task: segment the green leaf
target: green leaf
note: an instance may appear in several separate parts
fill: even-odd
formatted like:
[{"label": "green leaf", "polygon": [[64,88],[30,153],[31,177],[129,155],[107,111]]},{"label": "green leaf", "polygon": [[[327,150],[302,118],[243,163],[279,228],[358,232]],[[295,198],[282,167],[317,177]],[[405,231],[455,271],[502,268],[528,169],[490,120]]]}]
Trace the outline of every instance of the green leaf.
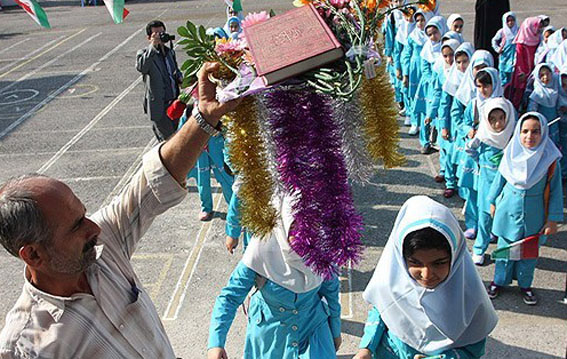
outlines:
[{"label": "green leaf", "polygon": [[271,9],[269,13],[270,18],[273,17],[277,16],[276,15],[275,11],[272,9]]},{"label": "green leaf", "polygon": [[180,71],[184,71],[191,66],[194,62],[195,61],[193,61],[189,59],[185,61],[182,65],[180,69],[182,70]]},{"label": "green leaf", "polygon": [[190,35],[188,29],[182,26],[179,26],[177,30],[178,34],[183,37],[189,37]]},{"label": "green leaf", "polygon": [[197,31],[196,27],[192,22],[188,21],[187,24],[187,28],[191,35],[190,38],[197,39]]},{"label": "green leaf", "polygon": [[200,25],[198,29],[199,33],[199,37],[201,41],[202,42],[206,42],[207,40],[206,30],[204,26]]},{"label": "green leaf", "polygon": [[184,45],[192,43],[191,42],[191,40],[187,39],[183,39],[181,40],[176,44],[180,45]]}]

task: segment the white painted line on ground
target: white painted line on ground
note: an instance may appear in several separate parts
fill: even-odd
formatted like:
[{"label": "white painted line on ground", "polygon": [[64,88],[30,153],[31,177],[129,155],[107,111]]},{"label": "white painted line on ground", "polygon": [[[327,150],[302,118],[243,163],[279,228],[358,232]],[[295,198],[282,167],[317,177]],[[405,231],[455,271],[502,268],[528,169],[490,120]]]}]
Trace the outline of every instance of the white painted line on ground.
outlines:
[{"label": "white painted line on ground", "polygon": [[77,143],[85,134],[117,104],[136,86],[143,80],[139,77],[127,88],[100,112],[78,133],[66,144],[50,159],[38,170],[38,173],[44,173],[60,158],[68,151],[70,147]]},{"label": "white painted line on ground", "polygon": [[[57,38],[48,42],[39,48],[31,52],[19,60],[20,61],[24,60],[24,61],[36,54],[36,53],[41,51],[55,42],[60,40],[64,38],[66,36],[61,36]],[[9,67],[15,65],[12,63],[10,63],[0,68],[0,72],[4,70]]]},{"label": "white painted line on ground", "polygon": [[[213,223],[213,221],[209,221],[202,225],[197,235],[195,243],[185,263],[182,271],[176,284],[175,290],[170,298],[168,305],[162,318],[162,320],[176,320],[185,299],[189,285],[198,265],[205,243]],[[222,194],[216,194],[216,198],[213,198],[214,204],[213,211],[217,211],[223,198]]]},{"label": "white painted line on ground", "polygon": [[72,48],[57,56],[51,60],[45,63],[33,71],[28,72],[17,80],[12,82],[8,85],[1,89],[0,90],[0,94],[11,88],[17,85],[21,82],[27,79],[36,74],[45,68],[51,65],[56,62],[60,59],[71,53],[89,42],[93,40],[102,34],[102,31],[77,44]]},{"label": "white painted line on ground", "polygon": [[97,181],[104,180],[119,179],[123,176],[95,176],[93,177],[83,177],[67,178],[63,178],[59,180],[67,183],[72,182],[80,182]]},{"label": "white painted line on ground", "polygon": [[[95,149],[75,150],[71,150],[67,151],[68,154],[95,153],[102,153],[109,152],[113,154],[117,154],[126,153],[143,150],[146,147],[125,147],[123,148],[113,148]],[[0,158],[4,157],[7,158],[30,157],[40,156],[53,155],[57,152],[53,151],[44,151],[46,152],[16,153],[0,153]]]},{"label": "white painted line on ground", "polygon": [[347,290],[346,297],[348,301],[347,305],[348,313],[345,313],[343,302],[343,298],[346,294],[341,291],[339,294],[340,298],[339,299],[339,303],[343,306],[341,314],[341,319],[352,319],[354,316],[353,304],[352,285],[352,264],[349,262],[348,266],[346,266],[347,276],[346,275],[347,283]]},{"label": "white painted line on ground", "polygon": [[36,56],[31,58],[28,60],[23,62],[6,72],[2,74],[0,74],[0,78],[1,78],[22,67],[34,60],[42,56],[52,50],[56,48],[66,42],[77,36],[86,30],[86,27],[78,32],[64,39],[55,45]]},{"label": "white painted line on ground", "polygon": [[30,38],[26,38],[9,46],[1,50],[0,49],[0,54],[1,54],[29,40],[30,40]]},{"label": "white painted line on ground", "polygon": [[[25,131],[23,130],[16,133],[12,134],[12,136],[27,136],[35,134],[56,134],[69,133],[73,133],[77,131],[77,129],[59,129],[55,130],[33,130]],[[126,130],[147,129],[151,129],[151,122],[147,121],[148,125],[119,126],[99,127],[91,130],[94,131],[109,131]],[[144,121],[146,118],[144,116]]]}]

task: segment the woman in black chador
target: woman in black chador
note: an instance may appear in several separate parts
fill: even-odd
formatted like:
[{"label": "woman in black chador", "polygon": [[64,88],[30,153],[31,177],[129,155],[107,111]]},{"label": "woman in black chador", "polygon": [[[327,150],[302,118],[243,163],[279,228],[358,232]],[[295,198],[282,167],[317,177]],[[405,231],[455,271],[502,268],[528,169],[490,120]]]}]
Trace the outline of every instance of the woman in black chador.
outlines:
[{"label": "woman in black chador", "polygon": [[476,49],[484,49],[490,51],[493,55],[495,60],[498,60],[498,55],[491,46],[491,40],[502,26],[502,17],[506,12],[510,11],[510,4],[509,0],[476,0],[475,11],[476,11],[475,20],[475,28],[474,43]]}]

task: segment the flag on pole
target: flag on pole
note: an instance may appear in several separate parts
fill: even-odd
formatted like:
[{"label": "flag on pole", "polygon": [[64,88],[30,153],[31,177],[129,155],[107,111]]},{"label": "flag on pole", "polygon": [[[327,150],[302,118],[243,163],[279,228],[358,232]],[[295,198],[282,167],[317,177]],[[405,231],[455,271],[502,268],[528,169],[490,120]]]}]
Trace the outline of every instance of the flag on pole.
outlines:
[{"label": "flag on pole", "polygon": [[22,8],[41,26],[50,29],[51,27],[48,21],[47,16],[45,12],[37,2],[36,0],[15,0],[16,3]]},{"label": "flag on pole", "polygon": [[501,248],[499,248],[492,252],[491,257],[493,260],[500,259],[505,259],[514,261],[526,259],[534,259],[538,258],[539,254],[539,240],[540,234],[531,236],[516,242],[515,242],[508,246]]},{"label": "flag on pole", "polygon": [[124,0],[104,0],[105,5],[111,16],[115,24],[118,24],[123,22],[123,21],[129,13],[129,12],[124,6]]},{"label": "flag on pole", "polygon": [[241,2],[241,0],[225,0],[225,3],[236,12],[240,12],[243,10]]}]

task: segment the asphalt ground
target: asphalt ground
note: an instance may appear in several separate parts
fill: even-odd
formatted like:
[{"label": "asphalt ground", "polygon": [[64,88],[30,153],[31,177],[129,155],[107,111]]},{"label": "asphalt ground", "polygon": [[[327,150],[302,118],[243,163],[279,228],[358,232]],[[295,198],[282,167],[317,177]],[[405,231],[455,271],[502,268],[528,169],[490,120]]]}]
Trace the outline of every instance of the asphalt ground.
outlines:
[{"label": "asphalt ground", "polygon": [[[126,6],[131,13],[123,24],[114,26],[104,6],[80,8],[80,1],[42,1],[53,29],[41,30],[22,10],[11,8],[0,11],[0,183],[12,176],[29,172],[40,172],[61,179],[70,185],[91,213],[110,200],[139,168],[142,155],[155,144],[151,128],[142,111],[143,84],[134,67],[136,51],[147,44],[143,29],[146,23],[155,18],[164,20],[170,32],[187,20],[209,26],[223,25],[225,18],[223,0],[201,1],[128,2]],[[227,207],[216,184],[214,192],[215,216],[211,222],[198,222],[199,202],[194,182],[190,182],[189,195],[182,203],[157,219],[140,244],[133,261],[137,272],[154,300],[178,356],[186,358],[205,357],[209,320],[214,300],[240,258],[240,253],[230,256],[224,248],[224,220]],[[438,167],[437,155],[425,156],[419,154],[417,140],[406,135],[406,128],[401,129],[401,146],[408,159],[407,166],[386,171],[379,170],[369,186],[354,188],[355,203],[365,218],[364,242],[366,246],[364,259],[358,267],[343,270],[341,301],[343,308],[343,343],[339,358],[349,358],[355,353],[363,328],[368,308],[361,295],[372,274],[400,206],[412,195],[426,194],[452,208],[462,221],[462,202],[459,198],[443,199],[441,186],[432,181]],[[565,286],[567,250],[565,228],[542,249],[534,285],[541,301],[535,308],[524,305],[515,286],[507,290],[494,303],[501,319],[489,339],[486,358],[562,358],[567,344],[567,306],[560,304]],[[23,281],[21,262],[0,250],[0,325],[20,293]],[[567,24],[567,9],[564,0],[529,1],[512,0],[512,6],[520,18],[544,13],[551,16],[553,25]],[[442,13],[460,12],[466,18],[465,37],[471,39],[474,14],[474,1],[447,0],[442,3]],[[230,333],[227,348],[230,358],[241,358],[246,317],[239,311]],[[277,12],[292,8],[290,0],[244,0],[245,11],[257,11],[272,8]],[[487,284],[492,278],[494,266],[490,264],[478,269]],[[178,50],[178,60],[182,63],[185,54]]]}]

